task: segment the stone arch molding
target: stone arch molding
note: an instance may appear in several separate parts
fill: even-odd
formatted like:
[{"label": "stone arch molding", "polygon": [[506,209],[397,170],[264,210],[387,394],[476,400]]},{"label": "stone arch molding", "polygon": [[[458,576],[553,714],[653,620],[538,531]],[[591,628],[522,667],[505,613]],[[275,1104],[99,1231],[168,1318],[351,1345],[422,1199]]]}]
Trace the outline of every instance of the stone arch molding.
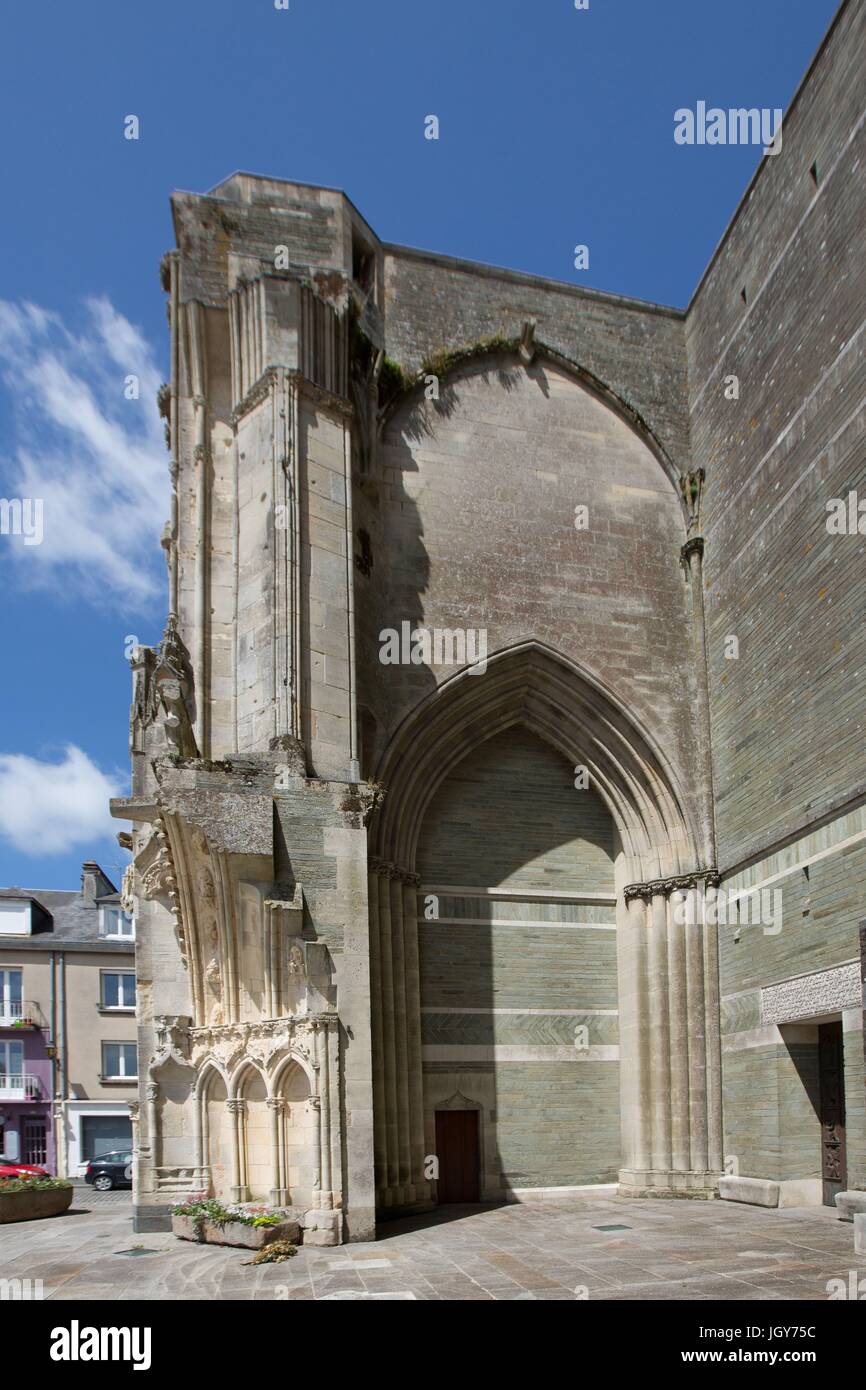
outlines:
[{"label": "stone arch molding", "polygon": [[[481,679],[465,670],[445,681],[404,719],[384,754],[376,774],[386,793],[370,827],[371,974],[375,1013],[388,1021],[373,1032],[377,1179],[380,1206],[388,1208],[431,1198],[423,1173],[424,1117],[419,996],[400,982],[417,978],[418,956],[416,848],[425,812],[441,781],[479,744],[514,725],[525,725],[575,764],[582,764],[613,817],[622,850],[617,863],[617,961],[620,1004],[621,1150],[620,1187],[625,1194],[712,1195],[722,1169],[721,1080],[717,927],[709,922],[686,926],[676,908],[683,892],[718,879],[713,865],[702,862],[700,811],[685,792],[668,758],[611,692],[580,664],[537,642],[527,641],[491,656]],[[390,1085],[389,1050],[409,1072],[409,1086],[401,1092]]]},{"label": "stone arch molding", "polygon": [[582,364],[536,337],[534,322],[526,321],[520,337],[486,340],[456,348],[442,355],[441,368],[434,359],[424,365],[413,382],[387,402],[380,414],[379,431],[382,438],[400,410],[425,404],[423,393],[426,376],[432,373],[439,377],[441,387],[462,370],[482,367],[484,362],[507,357],[526,370],[545,363],[558,369],[614,412],[638,437],[656,458],[679,499],[685,524],[688,520],[688,502],[682,491],[683,474],[668,452],[647,420],[624,396]]},{"label": "stone arch molding", "polygon": [[543,644],[529,640],[489,656],[482,680],[463,670],[448,678],[405,718],[384,754],[375,778],[388,790],[371,829],[371,854],[413,871],[418,837],[426,810],[438,787],[471,748],[516,724],[525,725],[574,763],[588,767],[591,782],[612,814],[629,864],[628,882],[699,873],[700,828],[671,766],[648,733],[637,724],[614,695],[584,667]]}]

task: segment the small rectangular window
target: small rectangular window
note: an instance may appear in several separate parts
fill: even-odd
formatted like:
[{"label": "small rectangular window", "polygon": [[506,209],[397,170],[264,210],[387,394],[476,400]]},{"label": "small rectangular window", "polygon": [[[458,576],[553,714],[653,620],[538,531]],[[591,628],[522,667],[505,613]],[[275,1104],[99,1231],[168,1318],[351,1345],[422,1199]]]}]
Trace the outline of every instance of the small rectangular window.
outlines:
[{"label": "small rectangular window", "polygon": [[103,1078],[107,1080],[130,1080],[137,1079],[138,1066],[137,1061],[137,1045],[133,1043],[104,1042],[102,1046],[103,1068]]},{"label": "small rectangular window", "polygon": [[135,1007],[136,1001],[136,986],[134,973],[124,972],[102,972],[101,977],[102,992],[101,997],[102,1008],[113,1009],[131,1009]]},{"label": "small rectangular window", "polygon": [[132,915],[117,907],[101,906],[100,911],[100,935],[108,938],[133,940],[135,935],[134,919]]}]

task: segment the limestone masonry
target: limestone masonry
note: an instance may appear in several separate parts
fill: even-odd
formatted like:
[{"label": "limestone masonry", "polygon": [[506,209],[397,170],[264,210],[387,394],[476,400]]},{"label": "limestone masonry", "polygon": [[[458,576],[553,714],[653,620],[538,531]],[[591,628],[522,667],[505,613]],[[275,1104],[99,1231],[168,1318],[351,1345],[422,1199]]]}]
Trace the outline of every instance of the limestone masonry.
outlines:
[{"label": "limestone masonry", "polygon": [[[764,159],[686,312],[385,243],[342,192],[237,172],[206,194],[174,194],[175,247],[162,261],[171,333],[171,380],[161,392],[174,494],[165,535],[170,611],[161,645],[133,652],[132,797],[112,803],[134,857],[123,890],[137,923],[140,1090],[134,1146],[137,1230],[166,1227],[170,1204],[194,1191],[293,1208],[309,1244],[371,1239],[380,1218],[442,1202],[511,1199],[616,1183],[623,1194],[718,1198],[816,1202],[866,1187],[861,921],[866,923],[866,527],[830,530],[828,504],[866,494],[866,338],[864,334],[866,7],[844,3],[785,119],[782,152]],[[704,905],[718,893],[731,905],[719,925]],[[771,918],[744,910],[764,890]],[[696,921],[679,911],[689,894],[701,904]]]}]

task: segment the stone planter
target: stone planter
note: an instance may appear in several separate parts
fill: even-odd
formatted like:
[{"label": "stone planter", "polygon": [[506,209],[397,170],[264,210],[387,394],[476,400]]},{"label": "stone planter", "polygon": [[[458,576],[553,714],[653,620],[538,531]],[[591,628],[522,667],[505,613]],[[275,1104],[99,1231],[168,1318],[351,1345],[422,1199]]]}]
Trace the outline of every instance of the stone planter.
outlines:
[{"label": "stone planter", "polygon": [[277,1225],[257,1227],[235,1221],[220,1225],[210,1221],[204,1221],[200,1239],[195,1229],[192,1216],[172,1215],[172,1231],[178,1238],[203,1243],[232,1246],[257,1251],[275,1241],[289,1241],[299,1245],[301,1232],[299,1222],[292,1220],[286,1220]]},{"label": "stone planter", "polygon": [[6,1223],[40,1219],[59,1215],[69,1208],[73,1195],[73,1187],[23,1190],[19,1191],[4,1191],[4,1184],[0,1181],[0,1223]]}]

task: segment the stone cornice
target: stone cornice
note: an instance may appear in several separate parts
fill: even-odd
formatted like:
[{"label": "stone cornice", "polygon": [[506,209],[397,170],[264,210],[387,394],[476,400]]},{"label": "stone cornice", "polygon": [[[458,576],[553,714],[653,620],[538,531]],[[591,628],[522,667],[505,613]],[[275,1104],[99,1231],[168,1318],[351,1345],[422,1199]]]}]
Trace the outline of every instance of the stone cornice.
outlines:
[{"label": "stone cornice", "polygon": [[264,1020],[192,1027],[188,1030],[191,1041],[195,1044],[212,1045],[221,1042],[237,1042],[245,1045],[256,1039],[273,1039],[284,1035],[290,1037],[294,1034],[327,1029],[333,1030],[338,1026],[339,1018],[336,1012],[295,1015],[273,1020]]}]

